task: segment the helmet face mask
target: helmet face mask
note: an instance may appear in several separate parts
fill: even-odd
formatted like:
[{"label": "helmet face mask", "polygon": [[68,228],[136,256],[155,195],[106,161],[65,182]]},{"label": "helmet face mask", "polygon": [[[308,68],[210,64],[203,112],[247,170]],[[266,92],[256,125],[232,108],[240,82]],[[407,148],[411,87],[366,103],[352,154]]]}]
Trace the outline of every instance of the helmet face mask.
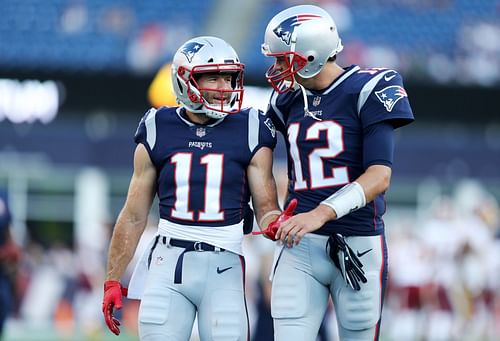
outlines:
[{"label": "helmet face mask", "polygon": [[[213,37],[198,37],[188,41],[176,52],[172,65],[172,77],[173,87],[178,103],[192,113],[204,114],[208,117],[218,119],[222,118],[229,114],[238,113],[241,109],[244,91],[243,84],[244,65],[240,63],[237,54],[231,46],[221,39]],[[231,86],[222,88],[209,88],[200,86],[199,81],[200,77],[206,74],[231,75]]]},{"label": "helmet face mask", "polygon": [[[186,85],[187,96],[192,103],[197,103],[203,106],[206,110],[210,111],[209,117],[216,118],[220,118],[213,115],[221,116],[218,114],[210,113],[213,111],[222,114],[230,114],[239,112],[241,109],[243,94],[243,68],[241,64],[237,63],[230,63],[232,64],[216,65],[208,64],[195,66],[188,72],[181,67],[178,73]],[[199,81],[200,77],[207,74],[228,75],[231,77],[231,88],[214,88],[204,87]],[[215,98],[224,99],[224,101],[217,101],[217,103],[211,103],[211,98]]]},{"label": "helmet face mask", "polygon": [[307,63],[307,59],[303,56],[298,53],[292,52],[285,52],[281,53],[269,53],[265,55],[269,57],[283,58],[287,66],[283,69],[276,67],[276,63],[270,66],[266,73],[266,77],[268,81],[272,86],[278,93],[284,93],[293,88],[295,84],[295,79],[294,75],[304,67],[305,67]]},{"label": "helmet face mask", "polygon": [[268,24],[265,32],[264,41],[262,45],[262,52],[265,56],[278,58],[284,57],[287,62],[288,67],[281,71],[275,66],[282,63],[277,62],[266,72],[266,77],[276,91],[283,93],[295,87],[295,74],[305,79],[314,77],[324,68],[330,57],[334,56],[343,49],[334,21],[326,11],[316,6],[310,5],[301,5],[288,8],[274,16]]}]

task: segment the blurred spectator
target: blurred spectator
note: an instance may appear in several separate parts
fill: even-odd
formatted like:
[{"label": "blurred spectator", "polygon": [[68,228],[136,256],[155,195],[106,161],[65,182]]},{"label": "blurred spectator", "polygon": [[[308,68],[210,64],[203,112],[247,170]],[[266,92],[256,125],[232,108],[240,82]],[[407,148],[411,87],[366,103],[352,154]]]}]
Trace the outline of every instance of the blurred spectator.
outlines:
[{"label": "blurred spectator", "polygon": [[118,6],[112,6],[104,9],[101,14],[99,18],[98,25],[99,30],[105,33],[111,33],[116,35],[125,37],[129,35],[135,23],[135,13],[132,9],[122,4]]},{"label": "blurred spectator", "polygon": [[457,35],[458,52],[457,59],[458,64],[457,68],[463,71],[460,77],[464,83],[477,83],[486,86],[491,86],[499,82],[500,76],[500,24],[480,21],[472,24],[465,24],[458,30]]},{"label": "blurred spectator", "polygon": [[500,268],[500,246],[499,239],[495,237],[499,228],[499,212],[498,203],[492,195],[477,181],[466,179],[459,182],[450,196],[443,195],[435,199],[424,219],[415,226],[405,226],[392,234],[393,256],[391,263],[391,285],[388,295],[387,313],[390,317],[391,324],[382,327],[388,329],[393,340],[497,340],[500,334],[498,329],[500,298],[500,281],[498,275]]},{"label": "blurred spectator", "polygon": [[82,3],[78,2],[75,2],[68,5],[63,11],[60,20],[60,28],[63,33],[68,34],[78,34],[84,31],[88,24],[88,11],[86,6]]},{"label": "blurred spectator", "polygon": [[158,68],[166,59],[170,60],[175,51],[175,47],[179,46],[183,41],[187,40],[192,33],[191,26],[185,24],[190,21],[187,19],[181,24],[178,22],[169,22],[168,24],[153,22],[147,24],[140,30],[129,44],[127,54],[127,61],[131,69],[136,72],[141,72],[145,73],[150,72]]}]

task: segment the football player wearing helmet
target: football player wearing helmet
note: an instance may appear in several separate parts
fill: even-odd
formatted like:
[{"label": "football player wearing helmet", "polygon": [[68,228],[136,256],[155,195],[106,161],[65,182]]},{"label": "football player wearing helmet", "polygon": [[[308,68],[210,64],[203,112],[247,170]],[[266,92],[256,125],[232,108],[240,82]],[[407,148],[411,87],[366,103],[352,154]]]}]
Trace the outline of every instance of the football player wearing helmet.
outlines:
[{"label": "football player wearing helmet", "polygon": [[343,68],[335,60],[343,48],[334,20],[324,9],[310,5],[290,7],[273,17],[266,28],[262,52],[275,60],[265,75],[273,88],[268,113],[277,129],[283,133],[287,147],[289,167],[288,201],[297,200],[296,214],[278,225],[276,237],[289,247],[277,242],[273,278],[271,307],[275,330],[275,340],[282,341],[298,340],[302,341],[315,340],[327,306],[329,295],[333,298],[341,340],[378,340],[384,292],[387,278],[387,251],[382,216],[386,209],[384,194],[389,187],[394,146],[394,130],[413,121],[414,117],[400,75],[394,70],[379,68],[363,69],[356,65]]},{"label": "football player wearing helmet", "polygon": [[158,196],[160,220],[157,233],[134,271],[128,289],[128,298],[141,299],[138,319],[140,339],[149,341],[178,340],[189,340],[196,315],[200,340],[249,340],[248,317],[245,298],[245,261],[242,255],[242,237],[252,229],[253,213],[248,204],[251,197],[257,219],[263,228],[280,216],[275,183],[272,173],[272,152],[276,143],[275,129],[270,119],[260,111],[250,108],[241,109],[244,67],[233,48],[220,38],[204,36],[191,39],[182,45],[175,54],[172,65],[172,85],[180,107],[164,107],[149,110],[142,119],[135,135],[136,147],[134,158],[134,170],[125,204],[116,222],[109,250],[107,274],[104,289],[103,311],[107,325],[113,333],[119,334],[119,321],[113,316],[114,310],[122,308],[122,296],[127,293],[119,282],[136,249],[139,239],[143,232],[154,196]]}]

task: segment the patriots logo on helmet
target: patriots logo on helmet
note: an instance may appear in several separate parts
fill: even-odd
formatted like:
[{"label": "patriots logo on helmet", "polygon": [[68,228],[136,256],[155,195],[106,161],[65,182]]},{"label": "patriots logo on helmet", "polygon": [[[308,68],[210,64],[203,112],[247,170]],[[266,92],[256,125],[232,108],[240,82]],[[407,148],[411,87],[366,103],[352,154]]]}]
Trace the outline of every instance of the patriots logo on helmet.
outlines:
[{"label": "patriots logo on helmet", "polygon": [[191,62],[196,53],[205,45],[197,42],[188,42],[190,43],[187,43],[181,48],[180,52],[185,55],[189,63],[190,62]]},{"label": "patriots logo on helmet", "polygon": [[321,18],[321,15],[309,14],[298,14],[300,15],[295,15],[286,19],[279,24],[273,31],[276,35],[279,38],[288,45],[290,45],[291,36],[293,32],[294,28],[300,25],[304,22],[314,19]]},{"label": "patriots logo on helmet", "polygon": [[408,97],[406,92],[404,88],[400,86],[396,85],[392,85],[385,88],[379,91],[376,91],[375,93],[377,97],[384,105],[387,111],[391,112],[396,103],[403,97]]}]

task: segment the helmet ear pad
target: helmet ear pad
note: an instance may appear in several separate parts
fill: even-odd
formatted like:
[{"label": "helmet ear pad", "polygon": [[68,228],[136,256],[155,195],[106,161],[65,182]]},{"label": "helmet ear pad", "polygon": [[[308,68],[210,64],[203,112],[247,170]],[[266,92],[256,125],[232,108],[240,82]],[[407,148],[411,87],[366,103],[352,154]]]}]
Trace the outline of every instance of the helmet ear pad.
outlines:
[{"label": "helmet ear pad", "polygon": [[188,91],[188,95],[190,100],[194,103],[201,103],[202,101],[202,96],[199,91],[195,88],[189,88]]},{"label": "helmet ear pad", "polygon": [[[172,70],[175,76],[172,81],[175,82],[174,87],[175,91],[187,98],[190,102],[195,103],[202,103],[202,97],[196,86],[191,78],[191,72],[184,67],[180,65],[176,70]],[[178,100],[179,103],[179,97]]]}]

